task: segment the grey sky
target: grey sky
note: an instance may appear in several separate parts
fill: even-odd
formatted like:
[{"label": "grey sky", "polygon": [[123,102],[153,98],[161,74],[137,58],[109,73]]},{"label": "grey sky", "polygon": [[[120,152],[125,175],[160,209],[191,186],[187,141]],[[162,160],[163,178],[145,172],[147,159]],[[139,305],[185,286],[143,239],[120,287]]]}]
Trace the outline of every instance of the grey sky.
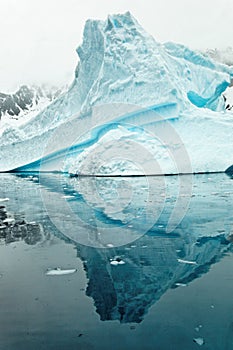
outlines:
[{"label": "grey sky", "polygon": [[1,19],[0,24],[0,91],[13,91],[21,84],[40,83],[60,84],[72,82],[73,74],[77,61],[76,47],[80,44],[85,21],[89,18],[105,19],[108,14],[130,11],[144,27],[148,31],[159,41],[173,41],[182,43],[194,48],[211,48],[215,47],[224,48],[228,46],[233,46],[233,0],[154,0],[80,0],[0,0]]}]

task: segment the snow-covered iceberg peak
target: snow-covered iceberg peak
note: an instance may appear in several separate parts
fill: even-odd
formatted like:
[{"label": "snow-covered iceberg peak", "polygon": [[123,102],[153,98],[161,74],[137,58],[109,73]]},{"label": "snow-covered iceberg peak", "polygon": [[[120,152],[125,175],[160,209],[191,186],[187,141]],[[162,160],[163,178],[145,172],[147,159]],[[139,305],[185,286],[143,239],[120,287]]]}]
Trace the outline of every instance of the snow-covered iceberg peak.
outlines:
[{"label": "snow-covered iceberg peak", "polygon": [[80,91],[81,103],[84,110],[90,106],[100,103],[130,103],[145,106],[161,103],[178,101],[182,105],[187,107],[190,102],[199,107],[208,107],[215,110],[222,104],[221,94],[229,84],[231,69],[223,65],[215,63],[211,60],[181,45],[169,43],[164,45],[159,43],[141,27],[128,11],[126,14],[109,16],[106,21],[98,21],[88,20],[85,25],[83,43],[77,50],[80,60],[76,73],[76,88]]},{"label": "snow-covered iceberg peak", "polygon": [[[158,173],[165,173],[215,171],[223,171],[232,164],[231,156],[232,152],[232,120],[224,111],[224,101],[222,93],[230,83],[233,73],[233,68],[216,62],[182,45],[171,43],[161,44],[145,31],[129,12],[128,13],[109,16],[105,21],[87,20],[84,30],[83,41],[77,50],[79,60],[74,80],[69,90],[52,103],[45,109],[26,123],[18,127],[13,126],[0,131],[0,171],[19,170],[49,170],[80,172],[85,168],[91,174],[99,171],[94,163],[89,161],[89,155],[95,153],[98,159],[103,153],[101,149],[110,148],[109,141],[121,146],[114,153],[121,157],[120,151],[129,149],[130,141],[133,155],[133,143],[138,145],[150,155],[153,160],[160,161]],[[105,164],[101,171],[106,172],[116,168],[117,174],[122,173],[122,163],[127,174],[130,161],[118,159],[117,163]],[[145,173],[157,172],[156,168],[149,169],[151,162],[147,159],[148,168],[141,164]],[[167,159],[174,158],[179,166],[173,167]],[[217,147],[217,152],[212,151]]]}]

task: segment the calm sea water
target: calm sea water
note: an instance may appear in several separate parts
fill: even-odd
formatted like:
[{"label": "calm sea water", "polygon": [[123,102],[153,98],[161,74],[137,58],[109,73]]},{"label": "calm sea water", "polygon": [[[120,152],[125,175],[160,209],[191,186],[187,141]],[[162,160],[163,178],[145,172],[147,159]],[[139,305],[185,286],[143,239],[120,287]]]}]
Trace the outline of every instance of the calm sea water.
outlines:
[{"label": "calm sea water", "polygon": [[[233,258],[232,251],[233,231],[233,180],[224,174],[175,177],[123,178],[74,178],[46,173],[39,177],[35,174],[0,174],[0,349],[4,350],[113,349],[128,350],[132,349],[187,350],[201,347],[213,350],[233,349]],[[64,275],[47,275],[48,270],[57,268],[66,269],[76,269],[75,273]]]}]

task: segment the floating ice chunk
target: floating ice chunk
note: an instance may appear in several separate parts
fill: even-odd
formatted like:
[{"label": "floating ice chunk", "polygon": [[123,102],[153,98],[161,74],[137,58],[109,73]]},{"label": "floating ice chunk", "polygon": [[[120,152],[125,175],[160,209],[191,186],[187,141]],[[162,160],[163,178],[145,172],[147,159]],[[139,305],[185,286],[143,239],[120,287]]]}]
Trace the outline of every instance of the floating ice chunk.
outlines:
[{"label": "floating ice chunk", "polygon": [[176,286],[180,286],[184,287],[188,285],[184,283],[175,283]]},{"label": "floating ice chunk", "polygon": [[65,195],[61,197],[65,199],[73,198],[76,196],[72,195]]},{"label": "floating ice chunk", "polygon": [[116,259],[110,259],[110,264],[114,266],[121,265],[125,264],[125,262],[119,257],[114,258]]},{"label": "floating ice chunk", "polygon": [[57,268],[53,269],[48,269],[48,272],[47,270],[46,275],[53,276],[62,275],[66,275],[75,273],[78,270],[76,269],[66,269]]},{"label": "floating ice chunk", "polygon": [[185,260],[181,259],[177,259],[178,262],[180,263],[193,265],[197,265],[198,264],[194,261]]},{"label": "floating ice chunk", "polygon": [[124,263],[126,262],[122,261],[119,262],[114,260],[109,263],[114,266],[121,265],[126,264]]},{"label": "floating ice chunk", "polygon": [[0,198],[0,202],[10,201],[9,200],[9,198]]},{"label": "floating ice chunk", "polygon": [[193,338],[193,341],[199,345],[202,346],[204,343],[204,339],[199,337],[197,338]]},{"label": "floating ice chunk", "polygon": [[10,224],[11,224],[15,223],[15,219],[13,218],[7,218],[3,220],[3,223]]},{"label": "floating ice chunk", "polygon": [[110,243],[106,245],[108,246],[106,247],[110,248],[114,247],[114,245]]},{"label": "floating ice chunk", "polygon": [[[233,72],[232,67],[217,63],[206,57],[181,45],[172,43],[161,44],[150,37],[130,13],[113,16],[109,27],[109,18],[104,21],[86,21],[82,45],[77,49],[79,60],[74,82],[68,91],[53,102],[44,110],[23,125],[2,130],[0,137],[0,158],[5,160],[0,165],[0,171],[16,169],[26,171],[67,171],[73,174],[82,173],[83,168],[93,175],[99,169],[95,162],[89,162],[93,155],[97,157],[106,155],[101,150],[112,141],[112,132],[119,128],[119,134],[113,140],[123,140],[126,149],[133,138],[155,157],[163,173],[173,174],[176,169],[182,172],[200,172],[223,171],[231,165],[232,141],[232,122],[228,113],[224,113],[225,105],[222,93],[230,83]],[[108,162],[102,168],[102,174],[116,173],[121,174],[129,173],[138,174],[138,169],[129,162],[123,161],[125,153],[119,153],[119,161]],[[177,150],[181,143],[174,140],[175,135],[180,137],[190,159],[191,168],[189,162],[181,168],[172,166],[167,151]],[[171,120],[172,135],[159,146],[158,142],[151,141],[149,136],[142,129],[160,135],[160,120],[165,128],[167,119]],[[134,131],[130,130],[126,135],[120,127],[125,122],[141,127]],[[96,106],[102,106],[103,112],[100,119]],[[142,169],[145,174],[151,171],[146,165],[147,159]],[[142,106],[146,110],[136,111],[135,106]],[[177,162],[176,153],[171,153],[172,157]],[[197,139],[202,146],[197,148]],[[118,27],[115,23],[122,23]],[[46,145],[50,147],[40,147]],[[121,107],[116,106],[120,103]]]}]

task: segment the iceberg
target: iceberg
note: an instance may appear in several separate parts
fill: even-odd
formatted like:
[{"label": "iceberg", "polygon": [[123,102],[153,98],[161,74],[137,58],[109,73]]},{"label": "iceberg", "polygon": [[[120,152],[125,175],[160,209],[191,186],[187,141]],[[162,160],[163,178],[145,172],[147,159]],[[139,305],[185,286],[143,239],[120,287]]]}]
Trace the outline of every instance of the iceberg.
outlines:
[{"label": "iceberg", "polygon": [[170,43],[161,44],[145,31],[131,14],[128,13],[108,16],[107,21],[87,20],[84,30],[83,41],[77,50],[79,58],[74,80],[68,91],[23,125],[0,130],[0,171],[56,171],[87,175],[144,175],[171,174],[224,171],[232,165],[233,132],[232,112],[226,111],[222,94],[230,84],[233,74],[233,68],[214,61],[180,44]]}]

